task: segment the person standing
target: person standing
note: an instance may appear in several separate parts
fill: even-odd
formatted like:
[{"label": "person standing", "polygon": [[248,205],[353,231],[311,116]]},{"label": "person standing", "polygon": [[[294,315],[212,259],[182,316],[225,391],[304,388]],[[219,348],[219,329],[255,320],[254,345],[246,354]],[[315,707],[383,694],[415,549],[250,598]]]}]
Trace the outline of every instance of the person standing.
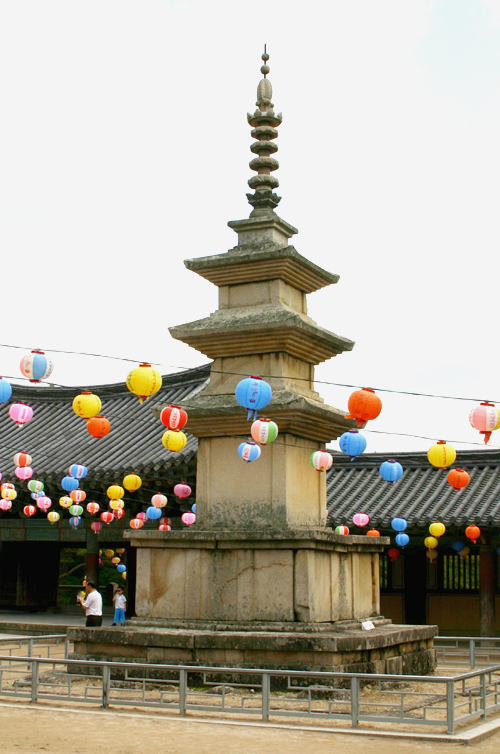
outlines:
[{"label": "person standing", "polygon": [[98,627],[102,625],[102,596],[97,590],[96,584],[90,581],[86,583],[85,589],[88,597],[84,600],[80,598],[80,604],[86,613],[86,627]]},{"label": "person standing", "polygon": [[126,598],[123,591],[123,587],[117,587],[116,591],[112,598],[115,605],[115,610],[113,626],[119,625],[125,621],[125,614]]}]

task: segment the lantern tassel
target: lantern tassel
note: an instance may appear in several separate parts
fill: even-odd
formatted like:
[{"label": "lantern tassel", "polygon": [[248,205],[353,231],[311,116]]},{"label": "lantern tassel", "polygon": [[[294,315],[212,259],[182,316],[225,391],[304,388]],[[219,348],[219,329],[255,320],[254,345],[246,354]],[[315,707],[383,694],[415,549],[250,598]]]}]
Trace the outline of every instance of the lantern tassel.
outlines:
[{"label": "lantern tassel", "polygon": [[486,445],[489,441],[491,437],[491,432],[489,431],[483,433],[484,435],[484,441]]}]

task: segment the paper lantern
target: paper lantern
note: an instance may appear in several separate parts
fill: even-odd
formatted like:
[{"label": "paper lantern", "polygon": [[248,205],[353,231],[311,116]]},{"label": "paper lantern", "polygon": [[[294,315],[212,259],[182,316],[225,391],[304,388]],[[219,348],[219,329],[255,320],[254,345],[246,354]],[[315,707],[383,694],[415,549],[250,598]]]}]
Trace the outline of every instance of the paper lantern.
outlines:
[{"label": "paper lantern", "polygon": [[119,564],[117,567],[117,571],[122,574],[125,573],[126,569],[126,566],[123,564]]},{"label": "paper lantern", "polygon": [[81,464],[72,464],[69,469],[69,475],[77,479],[81,479],[86,477],[88,472],[87,467]]},{"label": "paper lantern", "polygon": [[464,549],[465,545],[464,541],[458,540],[454,540],[452,544],[452,548],[458,553],[459,553]]},{"label": "paper lantern", "polygon": [[465,535],[475,544],[476,544],[477,538],[480,536],[481,532],[480,528],[475,525],[470,525],[466,528],[465,533]]},{"label": "paper lantern", "polygon": [[327,471],[332,466],[333,460],[332,455],[328,452],[323,450],[319,450],[312,453],[310,457],[310,462],[313,467],[319,472]]},{"label": "paper lantern", "polygon": [[111,510],[116,511],[124,508],[124,501],[119,499],[113,499],[109,501],[109,506]]},{"label": "paper lantern", "polygon": [[22,452],[16,454],[13,459],[15,466],[20,467],[26,467],[31,465],[32,461],[32,457],[26,453]]},{"label": "paper lantern", "polygon": [[380,533],[378,530],[374,529],[371,529],[366,532],[366,536],[380,537]]},{"label": "paper lantern", "polygon": [[66,492],[70,492],[78,488],[79,484],[78,480],[70,476],[65,476],[61,482],[61,486]]},{"label": "paper lantern", "polygon": [[429,549],[431,550],[427,550],[426,555],[427,558],[432,562],[434,562],[438,557],[438,552],[433,549]]},{"label": "paper lantern", "polygon": [[113,557],[111,560],[111,561],[114,565],[118,565],[120,562],[120,558],[118,557]]},{"label": "paper lantern", "polygon": [[182,514],[181,519],[184,524],[188,526],[189,526],[195,523],[196,519],[196,515],[191,512],[186,512]]},{"label": "paper lantern", "polygon": [[73,503],[72,499],[68,496],[63,496],[59,498],[59,505],[64,508],[66,509],[70,507]]},{"label": "paper lantern", "polygon": [[114,518],[118,520],[122,519],[125,515],[125,511],[122,509],[116,509],[118,510],[114,510]]},{"label": "paper lantern", "polygon": [[452,464],[456,458],[456,453],[455,449],[444,441],[439,441],[429,449],[427,455],[429,462],[435,467],[443,469]]},{"label": "paper lantern", "polygon": [[379,472],[384,480],[388,482],[393,483],[397,481],[402,477],[403,473],[403,468],[401,464],[395,460],[391,459],[382,463],[379,468]]},{"label": "paper lantern", "polygon": [[161,510],[158,508],[154,506],[149,506],[151,507],[148,507],[146,512],[148,517],[148,519],[153,520],[159,519],[161,516]]},{"label": "paper lantern", "polygon": [[18,479],[22,480],[26,480],[30,479],[33,475],[33,469],[29,466],[22,466],[24,467],[19,467],[15,469],[15,474]]},{"label": "paper lantern", "polygon": [[116,548],[115,552],[119,555],[125,554],[126,550],[125,548]]},{"label": "paper lantern", "polygon": [[144,524],[144,523],[141,519],[135,518],[130,520],[129,524],[132,529],[140,529]]},{"label": "paper lantern", "polygon": [[241,458],[246,462],[251,462],[259,458],[261,454],[261,449],[258,445],[251,441],[247,441],[240,444],[238,448],[238,453]]},{"label": "paper lantern", "polygon": [[48,497],[44,495],[38,497],[36,501],[36,506],[41,510],[45,512],[47,512],[50,507],[51,507],[52,503],[51,499]]},{"label": "paper lantern", "polygon": [[99,533],[102,528],[102,523],[99,521],[92,521],[91,525],[90,526],[92,530],[93,530],[95,534],[99,534]]},{"label": "paper lantern", "polygon": [[111,559],[114,555],[114,550],[110,549],[106,549],[104,552],[104,554],[106,557]]},{"label": "paper lantern", "polygon": [[29,496],[31,496],[33,500],[37,500],[39,496],[46,494],[42,491],[40,492],[34,492]]},{"label": "paper lantern", "polygon": [[152,368],[151,364],[143,363],[129,373],[126,379],[127,388],[138,397],[141,404],[144,399],[148,400],[150,396],[158,392],[162,385],[162,378],[158,371]]},{"label": "paper lantern", "polygon": [[81,522],[81,518],[76,516],[72,516],[69,520],[69,522],[72,528],[76,530],[80,524]]},{"label": "paper lantern", "polygon": [[278,427],[275,422],[271,421],[269,418],[261,419],[254,421],[251,427],[251,435],[254,440],[261,445],[264,445],[272,443],[278,435]]},{"label": "paper lantern", "polygon": [[187,442],[187,438],[185,434],[181,431],[177,430],[167,430],[162,437],[162,442],[165,447],[172,452],[177,452],[183,449]]},{"label": "paper lantern", "polygon": [[81,505],[75,504],[71,506],[70,505],[69,511],[72,516],[74,516],[81,517],[81,516],[83,512],[83,508]]},{"label": "paper lantern", "polygon": [[161,531],[171,531],[171,526],[166,524],[161,524],[158,526],[158,530]]},{"label": "paper lantern", "polygon": [[395,548],[390,548],[387,554],[391,561],[392,563],[400,557],[400,553],[399,549]]},{"label": "paper lantern", "polygon": [[162,525],[166,525],[171,526],[171,519],[167,517],[162,517],[160,520],[160,524]]},{"label": "paper lantern", "polygon": [[433,522],[429,527],[429,532],[432,537],[438,538],[444,535],[446,528],[441,522]]},{"label": "paper lantern", "polygon": [[78,416],[87,420],[90,419],[99,414],[102,406],[101,399],[90,391],[83,391],[81,394],[75,397],[72,404],[73,410]]},{"label": "paper lantern", "polygon": [[76,503],[83,503],[86,498],[86,492],[80,489],[75,489],[77,490],[72,490],[70,493],[70,498]]},{"label": "paper lantern", "polygon": [[44,490],[44,483],[40,481],[31,479],[28,483],[27,488],[32,492],[36,493]]},{"label": "paper lantern", "polygon": [[192,512],[195,513],[196,513],[196,503],[194,503],[191,507]]},{"label": "paper lantern", "polygon": [[47,514],[47,518],[51,524],[53,524],[60,520],[60,514],[56,511],[52,511]]},{"label": "paper lantern", "polygon": [[350,430],[340,436],[339,441],[339,448],[341,452],[349,456],[352,460],[365,451],[367,445],[366,438],[357,430]]},{"label": "paper lantern", "polygon": [[152,505],[156,508],[162,508],[166,506],[167,504],[167,499],[165,495],[161,494],[156,494],[152,496],[151,501]]},{"label": "paper lantern", "polygon": [[109,511],[105,511],[100,514],[100,518],[104,523],[109,524],[114,520],[114,514]]},{"label": "paper lantern", "polygon": [[172,430],[180,430],[186,425],[188,417],[187,413],[180,406],[171,405],[163,409],[160,414],[160,420],[164,426]]},{"label": "paper lantern", "polygon": [[14,484],[10,482],[4,482],[0,487],[0,491],[4,492],[2,491],[9,489],[13,489],[14,491],[15,487]]},{"label": "paper lantern", "polygon": [[30,504],[25,506],[24,505],[23,511],[26,516],[30,517],[36,514],[36,507]]},{"label": "paper lantern", "polygon": [[464,559],[468,556],[470,552],[470,548],[467,546],[465,546],[460,552],[459,554],[462,559]]},{"label": "paper lantern", "polygon": [[141,520],[145,523],[149,520],[147,515],[145,512],[141,511],[142,512],[137,513],[135,517]]},{"label": "paper lantern", "polygon": [[127,573],[125,572],[121,574],[122,579],[126,580],[127,577]]},{"label": "paper lantern", "polygon": [[469,485],[470,480],[470,476],[466,470],[459,468],[455,468],[450,470],[447,476],[447,481],[455,490],[459,491]]},{"label": "paper lantern", "polygon": [[363,513],[358,513],[353,516],[353,523],[359,527],[363,527],[367,526],[370,520],[369,516],[367,514]]},{"label": "paper lantern", "polygon": [[87,421],[86,427],[89,434],[95,438],[100,439],[105,436],[110,432],[111,425],[108,419],[101,415],[96,415]]},{"label": "paper lantern", "polygon": [[12,509],[12,505],[11,501],[2,498],[1,500],[0,498],[0,510],[5,511]]},{"label": "paper lantern", "polygon": [[191,488],[187,484],[181,483],[175,485],[173,489],[175,495],[180,499],[184,499],[190,496],[192,492]]},{"label": "paper lantern", "polygon": [[135,492],[141,487],[142,483],[142,479],[135,473],[131,473],[124,477],[123,482],[123,486],[127,491],[131,492]]},{"label": "paper lantern", "polygon": [[33,383],[38,383],[47,378],[52,374],[54,367],[53,362],[47,357],[43,351],[38,350],[34,350],[29,354],[22,357],[20,364],[20,369],[23,376],[28,378]]},{"label": "paper lantern", "polygon": [[430,550],[434,549],[439,545],[438,540],[435,536],[430,536],[425,538],[424,543],[425,547]]},{"label": "paper lantern", "polygon": [[14,487],[11,483],[5,483],[0,487],[1,493],[1,498],[11,501],[17,498],[17,492]]},{"label": "paper lantern", "polygon": [[21,427],[26,423],[32,419],[33,415],[33,409],[24,402],[17,402],[19,403],[11,404],[9,411],[9,415],[11,419]]},{"label": "paper lantern", "polygon": [[116,484],[110,486],[107,490],[107,494],[108,498],[113,499],[119,499],[123,498],[125,493],[124,489],[120,486]]},{"label": "paper lantern", "polygon": [[401,532],[396,535],[395,539],[396,543],[399,547],[403,548],[408,544],[410,540],[409,536],[405,533]]},{"label": "paper lantern", "polygon": [[484,441],[486,445],[491,437],[492,432],[500,427],[500,411],[492,404],[488,402],[482,402],[479,407],[477,407],[471,410],[469,414],[469,421],[472,427],[484,435]]},{"label": "paper lantern", "polygon": [[344,525],[340,525],[335,528],[335,532],[340,535],[348,535],[349,533],[349,528]]},{"label": "paper lantern", "polygon": [[391,522],[391,526],[394,530],[398,532],[402,532],[406,530],[407,526],[407,520],[401,517],[394,517]]},{"label": "paper lantern", "polygon": [[347,419],[355,419],[359,427],[367,422],[378,417],[382,408],[382,402],[372,389],[368,388],[363,388],[352,393],[348,401],[349,414],[344,417]]},{"label": "paper lantern", "polygon": [[10,399],[12,394],[12,388],[9,382],[4,378],[0,377],[0,404],[4,403]]},{"label": "paper lantern", "polygon": [[86,510],[92,515],[94,515],[99,512],[100,508],[99,504],[96,502],[89,502],[86,506]]},{"label": "paper lantern", "polygon": [[256,376],[251,376],[240,381],[237,386],[235,391],[235,395],[237,402],[248,411],[247,420],[251,419],[252,413],[257,419],[257,411],[268,405],[272,397],[272,391],[271,386],[260,377]]}]

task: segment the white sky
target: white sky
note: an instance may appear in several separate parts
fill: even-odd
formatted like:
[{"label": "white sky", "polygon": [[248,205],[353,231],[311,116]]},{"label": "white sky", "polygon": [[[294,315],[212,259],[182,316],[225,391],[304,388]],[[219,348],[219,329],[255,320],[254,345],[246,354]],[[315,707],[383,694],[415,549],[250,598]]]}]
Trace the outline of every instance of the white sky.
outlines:
[{"label": "white sky", "polygon": [[[309,297],[310,313],[319,324],[356,341],[355,350],[317,368],[318,380],[500,400],[498,332],[500,154],[500,2],[493,0],[339,0],[302,2],[273,0],[257,7],[241,0],[120,0],[2,1],[0,7],[0,235],[2,290],[1,343],[102,353],[161,363],[189,367],[206,362],[205,357],[170,338],[167,327],[206,316],[217,307],[217,288],[185,269],[182,259],[225,251],[237,241],[226,221],[249,216],[247,200],[251,136],[245,113],[254,109],[263,42],[268,43],[275,108],[285,116],[278,140],[280,215],[300,229],[293,243],[301,254],[341,276],[340,283]],[[381,394],[385,408],[372,429],[475,442],[480,438],[468,424],[469,403]],[[56,354],[53,380],[62,384],[92,384],[124,380],[130,364]],[[426,450],[430,441],[367,433],[369,451]],[[0,347],[0,374],[17,376],[22,352]],[[330,404],[346,408],[349,389],[321,385],[320,391]]]}]

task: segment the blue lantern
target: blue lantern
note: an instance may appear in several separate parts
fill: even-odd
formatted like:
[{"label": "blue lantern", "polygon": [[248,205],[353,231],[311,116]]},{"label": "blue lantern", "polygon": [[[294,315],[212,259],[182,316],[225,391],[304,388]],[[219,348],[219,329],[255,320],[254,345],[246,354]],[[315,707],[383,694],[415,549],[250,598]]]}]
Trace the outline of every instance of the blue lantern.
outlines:
[{"label": "blue lantern", "polygon": [[196,503],[194,503],[191,508],[192,512],[195,513],[196,513]]},{"label": "blue lantern", "polygon": [[243,460],[247,462],[250,462],[259,458],[261,454],[261,448],[255,442],[248,441],[240,444],[238,448],[238,453]]},{"label": "blue lantern", "polygon": [[42,491],[40,492],[32,492],[31,495],[32,499],[37,500],[39,496],[43,496],[46,494]]},{"label": "blue lantern", "polygon": [[72,516],[69,520],[69,522],[73,529],[77,529],[81,522],[81,517],[77,516]]},{"label": "blue lantern", "polygon": [[465,545],[464,541],[458,540],[454,540],[452,544],[452,548],[458,553],[459,553],[464,549]]},{"label": "blue lantern", "polygon": [[161,509],[154,506],[151,506],[147,508],[146,514],[150,520],[155,520],[161,517],[162,515],[162,511]]},{"label": "blue lantern", "polygon": [[402,477],[403,473],[403,469],[400,463],[392,459],[387,461],[383,462],[379,468],[379,471],[383,479],[388,482],[396,482]]},{"label": "blue lantern", "polygon": [[67,476],[62,479],[61,484],[62,488],[67,492],[71,492],[79,487],[79,483],[78,480],[70,476]]},{"label": "blue lantern", "polygon": [[124,573],[126,570],[126,566],[123,564],[119,564],[117,567],[117,571],[120,573]]},{"label": "blue lantern", "polygon": [[0,404],[5,402],[9,400],[12,394],[12,388],[9,382],[4,378],[0,378]]},{"label": "blue lantern", "polygon": [[410,540],[409,536],[405,533],[401,532],[396,535],[395,540],[397,545],[403,548],[408,544]]},{"label": "blue lantern", "polygon": [[70,476],[75,478],[80,479],[84,478],[87,474],[88,470],[84,465],[78,464],[73,464],[69,469]]},{"label": "blue lantern", "polygon": [[395,531],[399,532],[403,532],[405,531],[407,527],[407,520],[401,517],[394,517],[391,522],[391,526]]},{"label": "blue lantern", "polygon": [[340,436],[339,441],[339,447],[341,452],[351,457],[351,460],[365,451],[367,444],[366,438],[357,430],[350,430]]},{"label": "blue lantern", "polygon": [[258,411],[268,405],[272,397],[272,390],[270,385],[261,378],[257,376],[251,376],[240,381],[236,387],[235,394],[237,400],[239,404],[248,410],[247,420],[249,420],[253,413],[256,420]]}]

